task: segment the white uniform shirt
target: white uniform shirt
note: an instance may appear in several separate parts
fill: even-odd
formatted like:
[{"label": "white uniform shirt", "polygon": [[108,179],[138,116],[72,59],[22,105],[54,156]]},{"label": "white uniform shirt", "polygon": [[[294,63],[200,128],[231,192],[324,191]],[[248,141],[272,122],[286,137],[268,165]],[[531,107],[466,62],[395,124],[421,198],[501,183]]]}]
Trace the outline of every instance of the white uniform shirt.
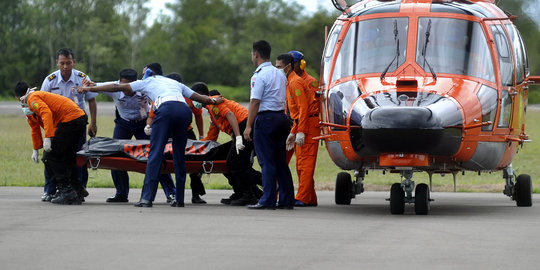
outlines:
[{"label": "white uniform shirt", "polygon": [[193,94],[195,92],[185,85],[174,80],[166,77],[157,75],[149,77],[143,80],[138,80],[130,83],[131,88],[135,92],[141,92],[147,96],[150,100],[155,101],[159,97],[163,98],[166,97],[179,97],[178,101],[186,103],[184,97],[190,98]]},{"label": "white uniform shirt", "polygon": [[[127,96],[121,91],[116,92],[102,92],[102,93],[111,97],[115,103],[118,113],[122,119],[129,121],[135,121],[147,118],[150,108],[147,96],[140,92],[136,92],[133,96]],[[114,81],[112,82],[96,83],[97,87],[98,86],[109,84],[119,84],[119,81]]]},{"label": "white uniform shirt", "polygon": [[259,112],[268,111],[279,111],[284,110],[286,102],[286,84],[287,80],[284,74],[269,62],[266,62],[259,65],[251,78],[251,94],[250,99],[256,99],[260,100]]},{"label": "white uniform shirt", "polygon": [[85,74],[75,69],[73,69],[70,77],[66,82],[62,77],[60,69],[45,78],[43,82],[41,87],[41,91],[45,91],[61,95],[70,99],[74,101],[83,110],[85,110],[85,100],[89,100],[93,99],[98,95],[95,93],[89,92],[85,94],[75,94],[72,88],[78,86],[82,86],[82,81],[86,76],[90,80]]}]

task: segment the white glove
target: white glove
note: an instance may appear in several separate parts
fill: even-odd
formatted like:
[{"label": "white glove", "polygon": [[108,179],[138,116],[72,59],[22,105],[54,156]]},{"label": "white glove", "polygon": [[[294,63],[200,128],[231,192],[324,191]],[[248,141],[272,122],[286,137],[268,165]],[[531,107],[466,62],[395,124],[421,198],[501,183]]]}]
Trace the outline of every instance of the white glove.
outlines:
[{"label": "white glove", "polygon": [[45,138],[43,142],[43,147],[44,151],[49,152],[52,150],[52,146],[51,145],[52,143],[52,139],[50,138]]},{"label": "white glove", "polygon": [[294,147],[296,135],[292,133],[290,133],[287,138],[286,143],[286,150],[289,151],[293,149]]},{"label": "white glove", "polygon": [[150,125],[146,125],[144,128],[144,133],[148,136],[150,136],[152,129]]},{"label": "white glove", "polygon": [[305,134],[301,132],[300,132],[298,133],[297,133],[295,142],[296,142],[297,145],[301,147],[302,146],[304,145],[305,141]]},{"label": "white glove", "polygon": [[36,163],[39,163],[39,151],[34,149],[33,152],[32,157],[32,161]]},{"label": "white glove", "polygon": [[239,151],[244,149],[245,147],[242,141],[242,136],[236,136],[236,141],[235,143],[237,155],[239,154]]}]

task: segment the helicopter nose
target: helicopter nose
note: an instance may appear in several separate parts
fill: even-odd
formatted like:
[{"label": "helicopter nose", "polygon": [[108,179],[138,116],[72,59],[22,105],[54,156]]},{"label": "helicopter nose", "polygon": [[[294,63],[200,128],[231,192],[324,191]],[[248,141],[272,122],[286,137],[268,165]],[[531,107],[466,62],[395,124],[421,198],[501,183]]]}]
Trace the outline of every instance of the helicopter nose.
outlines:
[{"label": "helicopter nose", "polygon": [[366,114],[361,123],[362,127],[362,136],[364,144],[376,153],[393,153],[397,152],[408,153],[433,153],[443,143],[444,129],[439,116],[429,109],[424,107],[379,107]]},{"label": "helicopter nose", "polygon": [[442,129],[441,122],[438,116],[433,113],[430,109],[423,107],[381,107],[371,110],[362,120],[362,127],[365,129]]}]

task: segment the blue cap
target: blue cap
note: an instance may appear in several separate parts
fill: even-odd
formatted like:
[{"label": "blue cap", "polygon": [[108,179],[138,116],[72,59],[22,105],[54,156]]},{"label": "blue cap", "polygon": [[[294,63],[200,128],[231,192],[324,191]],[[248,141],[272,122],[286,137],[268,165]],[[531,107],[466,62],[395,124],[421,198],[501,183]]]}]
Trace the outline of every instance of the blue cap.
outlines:
[{"label": "blue cap", "polygon": [[301,52],[297,51],[290,51],[287,53],[293,57],[295,63],[303,59],[304,59],[304,55]]}]

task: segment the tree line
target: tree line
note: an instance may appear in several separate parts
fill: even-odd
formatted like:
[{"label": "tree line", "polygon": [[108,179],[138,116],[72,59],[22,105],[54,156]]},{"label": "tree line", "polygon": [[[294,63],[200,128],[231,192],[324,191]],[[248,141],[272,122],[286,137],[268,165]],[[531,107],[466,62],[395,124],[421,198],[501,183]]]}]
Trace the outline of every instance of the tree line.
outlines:
[{"label": "tree line", "polygon": [[[160,16],[150,25],[145,24],[149,13],[148,0],[80,0],[67,2],[63,0],[0,0],[4,10],[0,15],[0,96],[10,96],[14,85],[18,80],[27,80],[31,85],[40,86],[44,77],[56,69],[55,54],[60,47],[69,47],[74,50],[77,63],[75,68],[85,72],[95,81],[115,80],[120,69],[130,67],[140,71],[143,65],[152,62],[160,62],[165,72],[179,72],[186,82],[202,81],[225,86],[244,87],[248,92],[249,80],[254,69],[250,59],[251,43],[260,39],[268,40],[273,46],[272,58],[293,49],[304,52],[308,64],[308,72],[316,76],[320,73],[320,59],[324,45],[325,26],[331,27],[340,12],[320,10],[312,14],[304,14],[303,7],[294,1],[278,0],[177,0],[167,6],[174,16]],[[540,75],[540,34],[534,22],[522,12],[522,7],[528,1],[522,0],[501,0],[499,6],[520,17],[516,22],[527,44],[531,63],[531,73]]]}]

